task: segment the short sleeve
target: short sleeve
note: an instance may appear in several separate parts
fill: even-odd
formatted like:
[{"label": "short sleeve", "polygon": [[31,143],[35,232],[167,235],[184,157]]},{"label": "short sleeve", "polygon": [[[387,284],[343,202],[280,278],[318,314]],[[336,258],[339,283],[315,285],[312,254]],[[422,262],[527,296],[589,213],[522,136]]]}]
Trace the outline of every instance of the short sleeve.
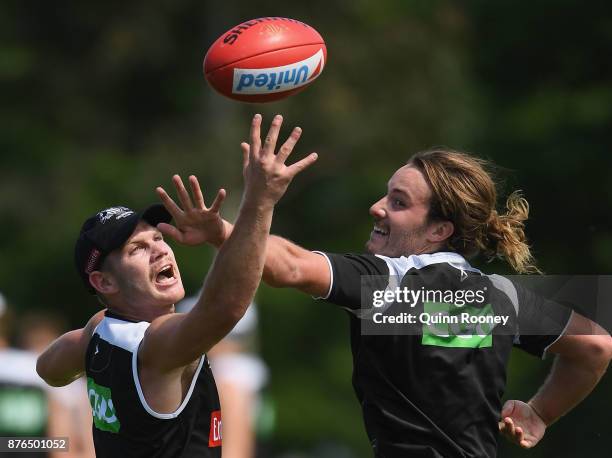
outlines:
[{"label": "short sleeve", "polygon": [[547,349],[562,336],[573,312],[570,308],[550,300],[531,291],[515,283],[518,297],[518,329],[516,346],[531,354],[540,357],[544,357]]},{"label": "short sleeve", "polygon": [[364,254],[338,254],[317,252],[326,257],[331,267],[331,280],[330,289],[327,297],[321,298],[329,302],[351,309],[357,309],[361,307],[361,276],[384,276],[385,280],[389,275],[389,268],[386,261],[374,255]]}]

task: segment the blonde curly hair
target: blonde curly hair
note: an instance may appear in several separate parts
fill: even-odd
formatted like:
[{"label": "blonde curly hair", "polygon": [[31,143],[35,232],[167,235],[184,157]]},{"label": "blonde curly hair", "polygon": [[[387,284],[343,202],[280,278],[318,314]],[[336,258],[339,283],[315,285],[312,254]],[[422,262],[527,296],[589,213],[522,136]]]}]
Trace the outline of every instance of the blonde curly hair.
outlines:
[{"label": "blonde curly hair", "polygon": [[529,204],[519,191],[512,192],[507,199],[504,212],[500,214],[496,209],[497,192],[495,184],[488,170],[492,165],[487,161],[467,154],[447,149],[433,149],[417,153],[411,157],[407,164],[416,168],[423,174],[430,187],[432,194],[428,216],[430,221],[443,220],[453,222],[454,232],[447,242],[447,248],[469,258],[482,254],[489,260],[496,258],[504,259],[517,273],[540,273],[528,245],[524,229],[529,213]]}]

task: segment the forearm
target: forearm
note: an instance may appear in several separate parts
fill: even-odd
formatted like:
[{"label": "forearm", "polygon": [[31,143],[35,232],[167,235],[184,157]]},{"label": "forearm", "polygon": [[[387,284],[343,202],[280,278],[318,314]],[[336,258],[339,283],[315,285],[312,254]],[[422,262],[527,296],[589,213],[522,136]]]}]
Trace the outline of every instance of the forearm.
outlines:
[{"label": "forearm", "polygon": [[272,287],[295,287],[302,290],[305,279],[300,267],[303,260],[307,257],[312,255],[313,253],[282,237],[270,235],[266,252],[266,257],[263,274],[263,280]]},{"label": "forearm", "polygon": [[[263,281],[274,287],[300,287],[299,262],[303,257],[311,254],[311,252],[282,237],[273,235],[269,235],[267,240],[266,253],[263,274]],[[225,232],[226,239],[231,235],[234,226],[230,223],[224,220]],[[214,245],[218,248],[222,246],[223,240]]]},{"label": "forearm", "polygon": [[236,225],[231,235],[219,250],[207,275],[201,295],[194,307],[188,314],[168,314],[153,321],[149,327],[139,351],[142,364],[161,372],[169,373],[190,363],[206,352],[229,332],[244,314],[252,300],[261,278],[266,242],[271,222],[273,206],[250,206],[243,203]]},{"label": "forearm", "polygon": [[225,220],[223,220],[224,229],[222,237],[213,241],[209,242],[218,249],[222,248],[221,247],[225,242],[231,235],[233,231],[234,225],[231,223]]},{"label": "forearm", "polygon": [[[231,230],[225,243],[221,246],[206,280],[200,303],[207,307],[221,307],[223,313],[239,318],[245,311],[252,299],[261,279],[267,242],[273,211],[273,205],[267,205],[244,203],[240,211],[236,224]],[[227,284],[235,286],[229,288]]]},{"label": "forearm", "polygon": [[608,359],[604,357],[600,358],[570,358],[559,355],[554,362],[550,374],[545,382],[529,403],[547,425],[553,423],[568,412],[579,403],[592,391],[606,371],[608,364]]}]

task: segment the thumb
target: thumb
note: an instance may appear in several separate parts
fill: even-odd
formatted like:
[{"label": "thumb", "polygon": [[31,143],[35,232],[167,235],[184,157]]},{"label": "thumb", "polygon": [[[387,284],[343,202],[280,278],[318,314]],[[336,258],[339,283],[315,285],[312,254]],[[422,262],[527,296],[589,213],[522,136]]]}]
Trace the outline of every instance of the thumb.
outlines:
[{"label": "thumb", "polygon": [[221,188],[218,192],[216,197],[211,206],[208,210],[213,213],[218,213],[224,200],[226,196],[226,192],[225,189]]},{"label": "thumb", "polygon": [[183,241],[183,233],[174,226],[170,224],[164,223],[158,223],[157,228],[164,236],[168,236],[180,243],[184,242]]},{"label": "thumb", "polygon": [[503,418],[511,416],[515,408],[516,402],[517,401],[511,400],[507,400],[503,406],[501,413],[501,417]]},{"label": "thumb", "polygon": [[316,161],[318,157],[317,153],[311,153],[310,155],[295,163],[288,167],[287,168],[289,172],[291,177],[293,177],[307,168],[312,165]]}]

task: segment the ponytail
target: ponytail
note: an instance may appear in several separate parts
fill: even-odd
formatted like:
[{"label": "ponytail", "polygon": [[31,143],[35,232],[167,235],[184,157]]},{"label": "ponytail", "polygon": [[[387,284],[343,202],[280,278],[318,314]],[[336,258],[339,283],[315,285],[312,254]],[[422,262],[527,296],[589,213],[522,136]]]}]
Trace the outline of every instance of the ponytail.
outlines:
[{"label": "ponytail", "polygon": [[432,191],[428,217],[430,221],[450,220],[454,226],[454,232],[446,242],[446,249],[457,252],[467,258],[481,254],[490,261],[496,258],[504,260],[518,273],[542,273],[536,266],[525,235],[525,224],[529,214],[529,204],[519,191],[514,192],[506,199],[506,213],[500,214],[495,210],[497,195],[495,184],[488,170],[493,167],[488,161],[455,151],[444,149],[434,149],[415,154],[407,163],[422,172]]},{"label": "ponytail", "polygon": [[487,246],[484,247],[483,254],[491,260],[495,258],[504,259],[517,273],[542,273],[535,264],[535,260],[532,255],[524,232],[525,224],[529,214],[529,205],[526,199],[522,196],[520,191],[515,191],[506,199],[506,213],[501,215],[496,210],[492,211],[487,227]]}]

